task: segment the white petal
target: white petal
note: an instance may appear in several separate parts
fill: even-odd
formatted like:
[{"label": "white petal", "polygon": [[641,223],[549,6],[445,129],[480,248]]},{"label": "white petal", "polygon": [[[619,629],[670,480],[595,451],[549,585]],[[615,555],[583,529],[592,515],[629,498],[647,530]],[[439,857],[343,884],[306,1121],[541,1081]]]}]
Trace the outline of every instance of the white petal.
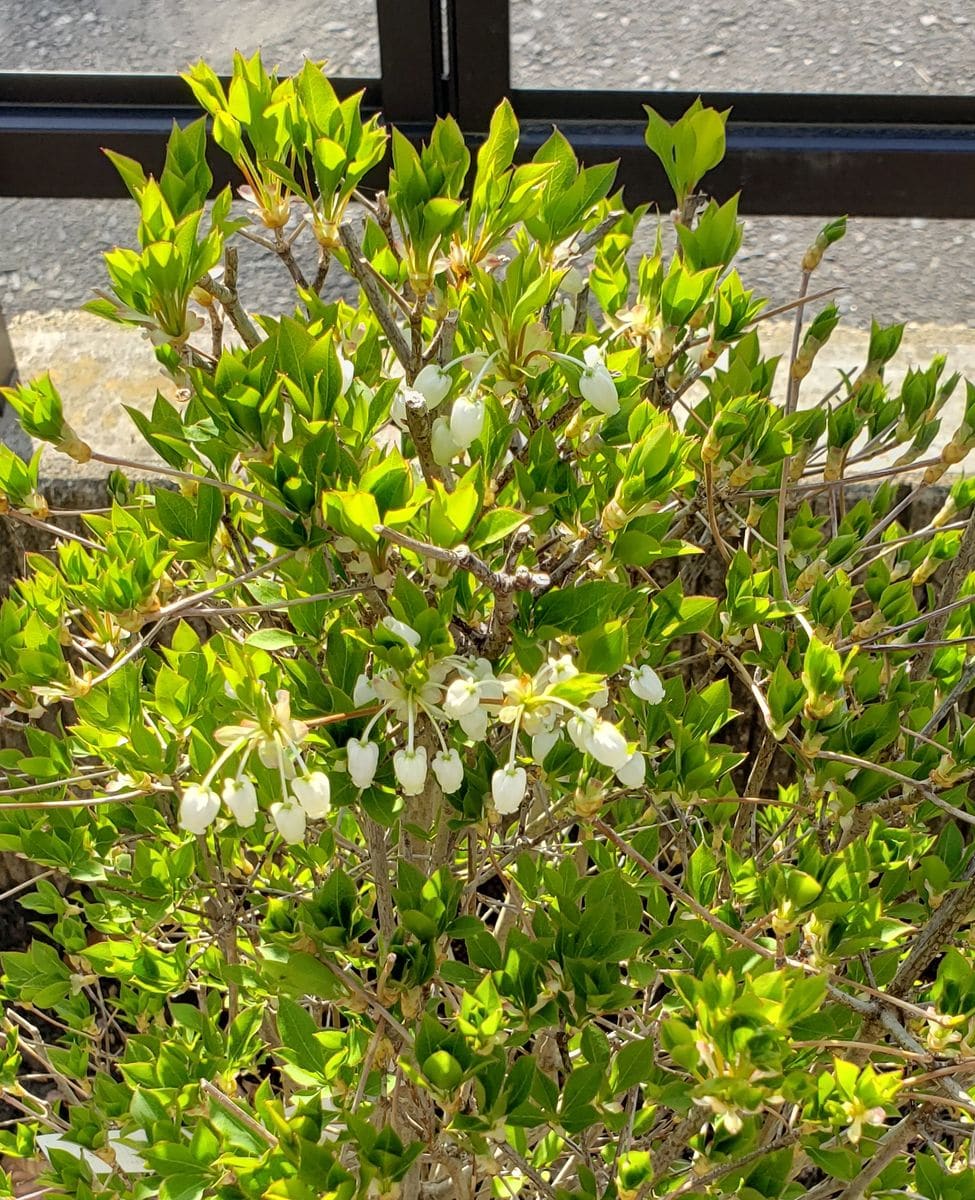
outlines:
[{"label": "white petal", "polygon": [[361,790],[370,786],[374,779],[378,765],[379,748],[376,743],[369,741],[361,741],[352,737],[347,744],[348,767],[350,776],[355,786]]},{"label": "white petal", "polygon": [[220,798],[214,790],[198,785],[190,785],[184,790],[181,799],[178,825],[183,829],[195,834],[203,834],[219,813],[220,805]]},{"label": "white petal", "polygon": [[450,434],[456,444],[465,450],[480,436],[483,429],[485,411],[484,402],[461,395],[454,401],[450,416]]},{"label": "white petal", "polygon": [[601,363],[595,363],[584,370],[580,376],[579,389],[582,397],[605,415],[613,415],[620,410],[619,400],[614,380],[606,367]]},{"label": "white petal", "polygon": [[532,752],[532,757],[537,764],[541,765],[548,754],[560,738],[560,731],[553,729],[548,731],[544,730],[534,735],[531,742]]},{"label": "white petal", "polygon": [[277,802],[271,805],[271,816],[278,831],[288,844],[294,844],[300,842],[304,839],[306,828],[306,811],[298,804],[292,803]]},{"label": "white petal", "polygon": [[444,794],[451,794],[455,792],[461,787],[464,777],[464,766],[459,754],[456,750],[452,749],[447,752],[440,751],[433,757],[432,768],[435,776]]},{"label": "white petal", "polygon": [[355,683],[353,691],[353,701],[357,707],[364,707],[377,700],[377,695],[372,682],[364,672],[358,676]]},{"label": "white petal", "polygon": [[635,788],[641,787],[645,781],[646,771],[646,759],[641,752],[635,751],[621,767],[617,768],[615,772],[617,780],[626,787]]},{"label": "white petal", "polygon": [[431,431],[431,447],[434,460],[439,466],[448,466],[463,448],[455,442],[450,430],[449,420],[444,417],[437,417],[433,423]]},{"label": "white petal", "polygon": [[629,684],[631,692],[639,698],[651,704],[658,704],[665,698],[664,686],[658,675],[648,664],[644,664],[632,677]]},{"label": "white petal", "polygon": [[460,717],[458,722],[466,736],[476,742],[484,741],[487,735],[488,727],[488,711],[482,707],[478,707],[471,712]]},{"label": "white petal", "polygon": [[427,770],[427,753],[425,747],[420,746],[411,751],[404,749],[397,752],[394,756],[393,762],[395,775],[401,786],[405,796],[419,795],[423,790],[426,782]]},{"label": "white petal", "polygon": [[631,755],[624,735],[609,721],[599,720],[594,727],[589,745],[589,754],[599,762],[615,771],[624,765]]},{"label": "white petal", "polygon": [[451,682],[447,689],[443,704],[444,711],[449,718],[456,720],[474,711],[479,705],[479,688],[477,682],[460,678]]},{"label": "white petal", "polygon": [[446,397],[452,385],[452,377],[437,364],[431,362],[419,372],[414,381],[413,388],[423,395],[427,408],[431,410],[436,408]]}]

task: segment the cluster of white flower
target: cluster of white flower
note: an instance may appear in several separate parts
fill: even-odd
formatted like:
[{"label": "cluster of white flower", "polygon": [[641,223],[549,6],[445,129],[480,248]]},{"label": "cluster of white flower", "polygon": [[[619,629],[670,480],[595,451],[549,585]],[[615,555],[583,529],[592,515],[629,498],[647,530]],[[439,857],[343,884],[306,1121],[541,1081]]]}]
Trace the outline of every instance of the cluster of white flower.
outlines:
[{"label": "cluster of white flower", "polygon": [[[623,787],[641,787],[646,773],[645,755],[630,743],[614,723],[599,714],[609,701],[608,689],[598,682],[588,689],[585,708],[563,693],[576,694],[574,689],[559,687],[581,675],[568,654],[547,660],[533,676],[496,675],[488,660],[450,655],[430,665],[424,685],[410,687],[395,668],[387,667],[358,677],[353,698],[358,707],[379,705],[362,735],[347,744],[349,774],[358,789],[370,786],[378,769],[381,747],[370,735],[385,718],[388,735],[396,735],[391,725],[405,727],[407,744],[393,753],[393,772],[405,796],[417,795],[424,789],[430,768],[444,793],[455,793],[462,785],[465,770],[458,750],[448,744],[443,727],[456,726],[467,741],[479,742],[487,739],[492,719],[511,728],[507,763],[492,776],[491,795],[494,809],[503,816],[516,812],[526,797],[528,780],[526,768],[518,765],[519,733],[530,737],[530,757],[539,767],[565,732],[578,749],[612,771]],[[631,692],[649,703],[659,703],[664,694],[662,682],[650,666],[632,669]],[[416,722],[421,713],[427,717],[442,747],[429,764],[426,747],[415,743]],[[386,617],[385,627],[413,648],[419,645],[419,634],[401,621]]]},{"label": "cluster of white flower", "polygon": [[[271,714],[270,730],[248,720],[237,726],[226,726],[216,732],[215,737],[225,747],[201,782],[183,788],[179,816],[179,827],[195,834],[203,834],[216,819],[223,803],[236,822],[243,827],[252,827],[258,816],[258,798],[254,782],[244,773],[251,753],[255,751],[263,766],[277,771],[280,782],[280,799],[270,805],[270,815],[276,829],[288,844],[300,842],[305,838],[307,820],[322,820],[332,808],[329,776],[320,770],[308,770],[298,745],[307,734],[307,726],[291,717],[289,693],[283,690],[278,692]],[[242,755],[236,774],[224,778],[221,797],[212,784],[225,763],[239,751]]]},{"label": "cluster of white flower", "polygon": [[[610,695],[599,676],[581,675],[569,655],[550,658],[532,675],[496,674],[487,659],[449,655],[406,673],[386,664],[358,677],[352,696],[357,708],[376,708],[363,732],[346,743],[347,771],[359,791],[372,786],[380,764],[380,743],[372,737],[378,726],[393,744],[392,771],[404,796],[422,794],[431,770],[443,794],[457,793],[464,782],[464,765],[459,748],[450,741],[484,742],[495,722],[509,728],[507,761],[491,776],[491,806],[500,816],[516,813],[528,793],[528,772],[519,762],[519,736],[530,740],[522,756],[540,767],[563,735],[595,762],[611,770],[623,787],[640,788],[646,776],[646,757],[603,713]],[[298,747],[308,728],[291,717],[288,692],[280,691],[266,726],[250,720],[219,729],[214,737],[225,747],[201,782],[183,788],[178,822],[183,829],[202,835],[216,819],[223,803],[240,826],[249,827],[256,821],[259,807],[255,785],[245,772],[250,753],[279,775],[281,796],[269,808],[274,826],[288,844],[304,840],[307,821],[324,819],[331,807],[330,778],[321,770],[309,770]],[[655,671],[647,664],[630,669],[630,692],[649,704],[661,702],[665,689]],[[405,622],[386,616],[385,631],[416,651],[421,636]],[[426,718],[441,746],[431,759],[416,735],[420,718]],[[230,758],[242,754],[235,774],[225,777],[220,794],[212,784]]]},{"label": "cluster of white flower", "polygon": [[[468,389],[453,399],[448,415],[437,415],[431,425],[431,449],[435,462],[445,467],[462,454],[482,435],[485,418],[485,403],[479,392],[485,374],[497,353],[487,356],[480,353],[462,356],[443,366],[430,362],[414,379],[412,386],[399,389],[391,406],[391,419],[402,428],[406,426],[408,407],[411,401],[433,412],[443,404],[455,383],[448,371],[462,360],[469,369],[478,369]],[[583,398],[604,415],[614,415],[620,408],[615,381],[605,364],[599,346],[589,346],[583,353],[583,360],[551,352],[548,357],[566,362],[580,369],[579,390]]]}]

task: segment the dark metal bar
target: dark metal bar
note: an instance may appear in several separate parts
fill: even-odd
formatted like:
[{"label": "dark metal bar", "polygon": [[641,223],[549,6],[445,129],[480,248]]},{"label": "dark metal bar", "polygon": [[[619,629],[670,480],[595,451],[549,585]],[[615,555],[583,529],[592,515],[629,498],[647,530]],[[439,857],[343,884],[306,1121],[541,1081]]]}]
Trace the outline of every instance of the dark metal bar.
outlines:
[{"label": "dark metal bar", "polygon": [[386,119],[398,125],[405,123],[431,123],[441,109],[443,98],[443,69],[441,11],[439,0],[377,0],[382,86],[382,106]]},{"label": "dark metal bar", "polygon": [[[103,146],[138,159],[151,172],[158,174],[164,162],[166,142],[174,121],[184,125],[202,114],[187,84],[177,75],[102,75],[82,73],[30,73],[0,72],[0,197],[112,198],[126,195],[115,170],[102,152]],[[341,97],[364,90],[364,109],[377,112],[382,100],[379,81],[368,79],[334,79],[333,84]],[[213,146],[209,158],[217,187],[241,182],[227,156]]]},{"label": "dark metal bar", "polygon": [[498,104],[510,91],[510,16],[508,0],[446,0],[450,44],[449,79],[449,110],[465,131],[482,132],[487,130],[491,115]]},{"label": "dark metal bar", "polygon": [[[975,125],[891,125],[873,124],[811,125],[782,121],[767,126],[730,118],[727,129],[727,153],[722,163],[704,179],[703,190],[723,199],[741,190],[741,211],[752,215],[839,215],[886,217],[975,218]],[[644,121],[595,122],[560,119],[557,123],[585,163],[619,160],[618,182],[625,187],[625,198],[630,205],[647,201],[667,207],[673,202],[666,177],[644,143]],[[551,122],[523,121],[520,154],[527,158],[551,132]],[[520,93],[515,94],[514,104],[521,117]]]},{"label": "dark metal bar", "polygon": [[[975,97],[906,96],[740,95],[704,95],[704,103],[730,109],[727,158],[704,182],[717,197],[742,189],[742,210],[755,214],[975,217]],[[178,76],[118,76],[0,73],[0,196],[113,197],[125,194],[115,172],[99,149],[105,145],[141,160],[149,170],[160,170],[171,122],[192,120],[200,114],[187,87]],[[671,203],[664,177],[643,142],[645,101],[672,120],[685,110],[694,96],[671,93],[536,91],[518,89],[508,93],[523,124],[522,155],[530,154],[558,123],[587,163],[618,159],[629,202]],[[484,30],[500,10],[492,3],[476,16],[477,0],[453,0],[452,82],[464,128],[483,131],[502,84],[506,66],[488,53],[497,38]],[[428,42],[425,76],[421,64],[387,51],[383,67],[406,72],[407,81],[335,80],[340,95],[365,88],[365,108],[376,111],[391,88],[403,113],[427,111],[411,120],[383,109],[415,141],[430,134],[440,60]],[[385,38],[401,27],[395,13],[414,8],[426,14],[426,30],[439,32],[439,6],[424,0],[380,0],[380,24]],[[217,186],[236,181],[227,158],[216,149],[212,161]],[[382,187],[382,172],[369,182]]]},{"label": "dark metal bar", "polygon": [[907,95],[856,93],[832,94],[810,93],[644,92],[640,91],[519,89],[509,92],[520,116],[526,120],[608,122],[644,120],[644,105],[649,105],[670,121],[678,119],[700,95],[703,105],[731,111],[732,122],[792,127],[801,124],[878,126],[958,125],[975,127],[975,96]]}]

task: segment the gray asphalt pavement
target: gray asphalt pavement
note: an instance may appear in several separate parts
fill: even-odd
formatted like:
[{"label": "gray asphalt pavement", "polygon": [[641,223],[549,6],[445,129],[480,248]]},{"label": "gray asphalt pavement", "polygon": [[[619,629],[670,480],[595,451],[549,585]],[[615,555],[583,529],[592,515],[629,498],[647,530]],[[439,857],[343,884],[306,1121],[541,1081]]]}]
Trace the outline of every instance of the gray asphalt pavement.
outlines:
[{"label": "gray asphalt pavement", "polygon": [[[512,76],[516,87],[620,87],[668,90],[748,90],[972,94],[974,90],[975,6],[971,0],[893,0],[882,8],[828,0],[666,0],[638,7],[620,0],[512,0]],[[204,4],[156,0],[0,0],[0,70],[90,70],[175,71],[201,56],[225,70],[235,45],[248,52],[262,45],[266,59],[293,70],[306,55],[327,58],[335,74],[369,75],[378,72],[378,49],[372,0],[292,0],[285,6],[262,0],[209,0]],[[856,220],[846,241],[832,251],[816,283],[841,286],[840,302],[853,324],[865,325],[871,317],[975,325],[975,222],[904,221]],[[134,220],[130,202],[0,200],[0,303],[7,313],[77,307],[104,280],[98,252],[133,240]],[[749,219],[740,269],[747,284],[778,303],[792,298],[802,251],[820,223],[817,219]],[[253,265],[249,299],[270,312],[291,303],[286,277],[277,262]]]}]

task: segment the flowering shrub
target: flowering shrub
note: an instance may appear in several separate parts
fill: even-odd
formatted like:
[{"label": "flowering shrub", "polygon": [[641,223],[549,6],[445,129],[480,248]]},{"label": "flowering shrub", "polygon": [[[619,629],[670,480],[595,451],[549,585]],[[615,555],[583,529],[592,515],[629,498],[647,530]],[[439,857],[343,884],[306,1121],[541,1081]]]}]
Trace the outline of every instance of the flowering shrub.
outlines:
[{"label": "flowering shrub", "polygon": [[[972,943],[975,730],[970,716],[975,486],[962,478],[932,521],[909,529],[907,505],[975,445],[975,386],[946,448],[933,453],[940,411],[959,383],[940,358],[888,383],[902,328],[873,328],[866,365],[810,404],[799,404],[803,380],[839,318],[829,302],[805,324],[811,277],[845,223],[828,224],[802,261],[791,360],[765,358],[759,338],[768,309],[732,268],[742,237],[736,200],[702,202],[698,185],[724,151],[724,115],[696,105],[672,127],[650,111],[646,138],[674,188],[677,209],[639,262],[628,252],[645,210],[626,211],[609,166],[582,166],[556,131],[529,162],[514,166],[519,127],[503,104],[473,162],[455,122],[443,119],[421,150],[337,96],[316,64],[281,80],[239,57],[228,92],[202,63],[187,75],[218,143],[245,176],[252,212],[237,220],[226,190],[211,203],[204,120],[173,132],[161,177],[111,155],[138,208],[137,247],[108,253],[109,289],[88,307],[145,334],[176,390],[133,418],[151,450],[159,487],[133,481],[70,423],[47,376],[5,391],[26,432],[74,458],[113,465],[110,507],[61,532],[0,608],[0,689],[5,730],[0,845],[41,869],[19,900],[37,919],[32,943],[3,954],[0,1090],[21,1121],[0,1127],[5,1162],[43,1157],[35,1195],[221,1200],[798,1197],[973,1196],[971,1070],[975,980]],[[237,239],[260,242],[295,282],[295,311],[279,317],[247,313],[237,287]],[[31,463],[1,451],[0,497],[8,518],[58,530]],[[389,192],[368,199],[359,186],[390,147]],[[358,284],[353,302],[322,298],[330,276],[345,272]]]}]

